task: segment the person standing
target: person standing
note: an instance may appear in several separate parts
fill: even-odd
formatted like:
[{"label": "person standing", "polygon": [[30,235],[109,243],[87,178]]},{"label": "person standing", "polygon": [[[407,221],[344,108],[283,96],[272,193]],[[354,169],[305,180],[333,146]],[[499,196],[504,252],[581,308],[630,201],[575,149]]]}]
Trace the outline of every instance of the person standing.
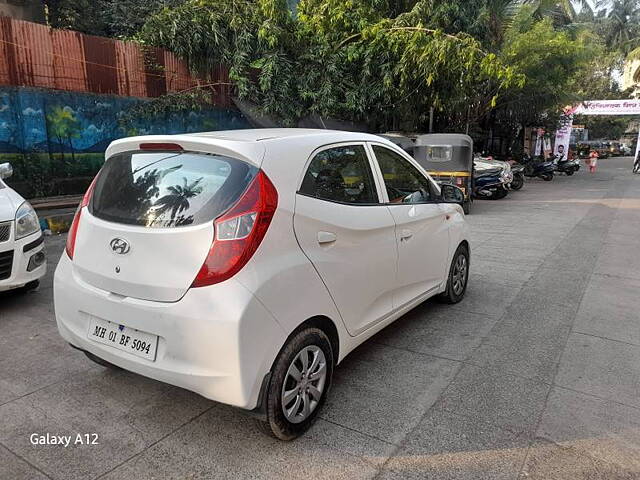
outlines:
[{"label": "person standing", "polygon": [[589,161],[588,165],[590,174],[591,173],[595,173],[596,169],[597,163],[599,156],[598,152],[596,150],[592,150],[589,155]]}]

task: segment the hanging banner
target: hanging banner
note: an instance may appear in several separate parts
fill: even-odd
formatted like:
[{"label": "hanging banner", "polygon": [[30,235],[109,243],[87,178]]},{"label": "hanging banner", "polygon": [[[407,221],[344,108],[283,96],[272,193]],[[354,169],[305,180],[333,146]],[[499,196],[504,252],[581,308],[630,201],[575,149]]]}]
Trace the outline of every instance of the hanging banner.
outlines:
[{"label": "hanging banner", "polygon": [[562,116],[560,120],[560,127],[556,132],[553,152],[556,157],[556,161],[561,161],[566,159],[569,151],[570,139],[573,126],[573,114],[570,113],[571,109],[565,109],[565,115]]},{"label": "hanging banner", "polygon": [[574,113],[581,115],[640,115],[640,99],[630,99],[626,100],[602,100],[586,101],[576,107]]},{"label": "hanging banner", "polygon": [[542,133],[543,131],[539,129],[537,132],[537,134],[534,151],[534,156],[541,156],[543,152],[543,140]]}]

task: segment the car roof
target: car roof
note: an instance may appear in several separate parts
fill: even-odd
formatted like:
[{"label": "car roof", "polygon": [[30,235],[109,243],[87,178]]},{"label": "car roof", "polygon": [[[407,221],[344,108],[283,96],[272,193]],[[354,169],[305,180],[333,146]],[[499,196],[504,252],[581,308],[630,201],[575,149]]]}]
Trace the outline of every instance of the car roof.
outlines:
[{"label": "car roof", "polygon": [[267,147],[271,143],[283,143],[294,141],[299,145],[307,137],[309,146],[320,146],[332,143],[366,141],[373,141],[393,145],[391,142],[378,136],[366,133],[319,129],[285,128],[274,128],[270,129],[244,129],[171,135],[155,135],[131,137],[116,140],[109,145],[106,152],[106,159],[120,152],[139,150],[141,143],[175,143],[180,145],[186,150],[192,150],[216,153],[232,156],[238,156],[255,165],[260,165]]}]

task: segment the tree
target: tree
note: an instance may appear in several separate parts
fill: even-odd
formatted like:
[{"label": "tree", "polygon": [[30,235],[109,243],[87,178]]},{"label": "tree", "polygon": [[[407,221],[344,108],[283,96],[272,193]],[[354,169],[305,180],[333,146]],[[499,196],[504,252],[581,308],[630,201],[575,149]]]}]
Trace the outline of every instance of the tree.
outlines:
[{"label": "tree", "polygon": [[613,0],[615,1],[598,2],[598,6],[607,8],[602,10],[599,20],[601,33],[604,38],[609,50],[619,51],[623,55],[629,54],[632,50],[640,45],[640,1],[636,0]]},{"label": "tree", "polygon": [[392,19],[387,15],[398,10],[398,3],[385,0],[365,0],[354,2],[339,0],[301,0],[294,18],[284,0],[261,0],[243,3],[230,1],[192,0],[175,9],[164,11],[150,19],[140,33],[140,41],[170,49],[188,62],[194,71],[206,72],[219,62],[228,64],[239,96],[254,101],[267,113],[274,114],[290,125],[311,114],[365,122],[372,128],[381,129],[402,125],[412,128],[423,127],[429,109],[445,110],[459,108],[459,98],[473,96],[481,110],[490,108],[498,93],[509,87],[514,87],[523,80],[470,35],[449,33],[424,21],[426,13],[438,8],[439,16],[444,12],[444,2],[426,0],[406,3],[413,9]]},{"label": "tree", "polygon": [[61,157],[64,161],[64,142],[66,141],[70,149],[73,161],[75,161],[75,154],[72,139],[80,137],[81,127],[80,121],[76,118],[73,112],[70,108],[57,106],[52,109],[46,116],[48,133],[57,138],[61,148]]},{"label": "tree", "polygon": [[165,8],[180,5],[184,0],[44,0],[47,13],[47,21],[50,27],[76,30],[86,34],[110,37],[125,38],[134,35],[142,26],[148,17]]}]

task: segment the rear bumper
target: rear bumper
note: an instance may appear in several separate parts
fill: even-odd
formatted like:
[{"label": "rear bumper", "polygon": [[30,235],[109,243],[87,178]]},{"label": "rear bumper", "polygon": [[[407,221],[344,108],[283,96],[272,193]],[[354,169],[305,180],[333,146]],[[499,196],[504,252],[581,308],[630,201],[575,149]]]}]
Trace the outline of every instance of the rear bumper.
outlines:
[{"label": "rear bumper", "polygon": [[[11,263],[11,272],[8,278],[0,280],[0,291],[2,291],[19,288],[31,282],[39,279],[46,274],[46,260],[37,267],[28,272],[29,263],[33,256],[37,255],[42,256],[44,248],[41,231],[15,241],[13,239],[13,232],[8,242],[0,243],[0,258],[6,258],[12,254],[13,256]],[[7,273],[4,269],[2,273]]]},{"label": "rear bumper", "polygon": [[[233,279],[216,285],[189,290],[180,301],[171,303],[147,301],[114,295],[86,284],[74,273],[71,261],[63,254],[55,273],[54,286],[54,300],[57,325],[61,336],[74,346],[87,351],[115,365],[138,374],[193,391],[213,400],[247,409],[255,409],[262,381],[286,338],[285,333],[272,316],[248,290]],[[159,336],[155,362],[88,339],[89,322],[92,317],[97,317]]]}]

